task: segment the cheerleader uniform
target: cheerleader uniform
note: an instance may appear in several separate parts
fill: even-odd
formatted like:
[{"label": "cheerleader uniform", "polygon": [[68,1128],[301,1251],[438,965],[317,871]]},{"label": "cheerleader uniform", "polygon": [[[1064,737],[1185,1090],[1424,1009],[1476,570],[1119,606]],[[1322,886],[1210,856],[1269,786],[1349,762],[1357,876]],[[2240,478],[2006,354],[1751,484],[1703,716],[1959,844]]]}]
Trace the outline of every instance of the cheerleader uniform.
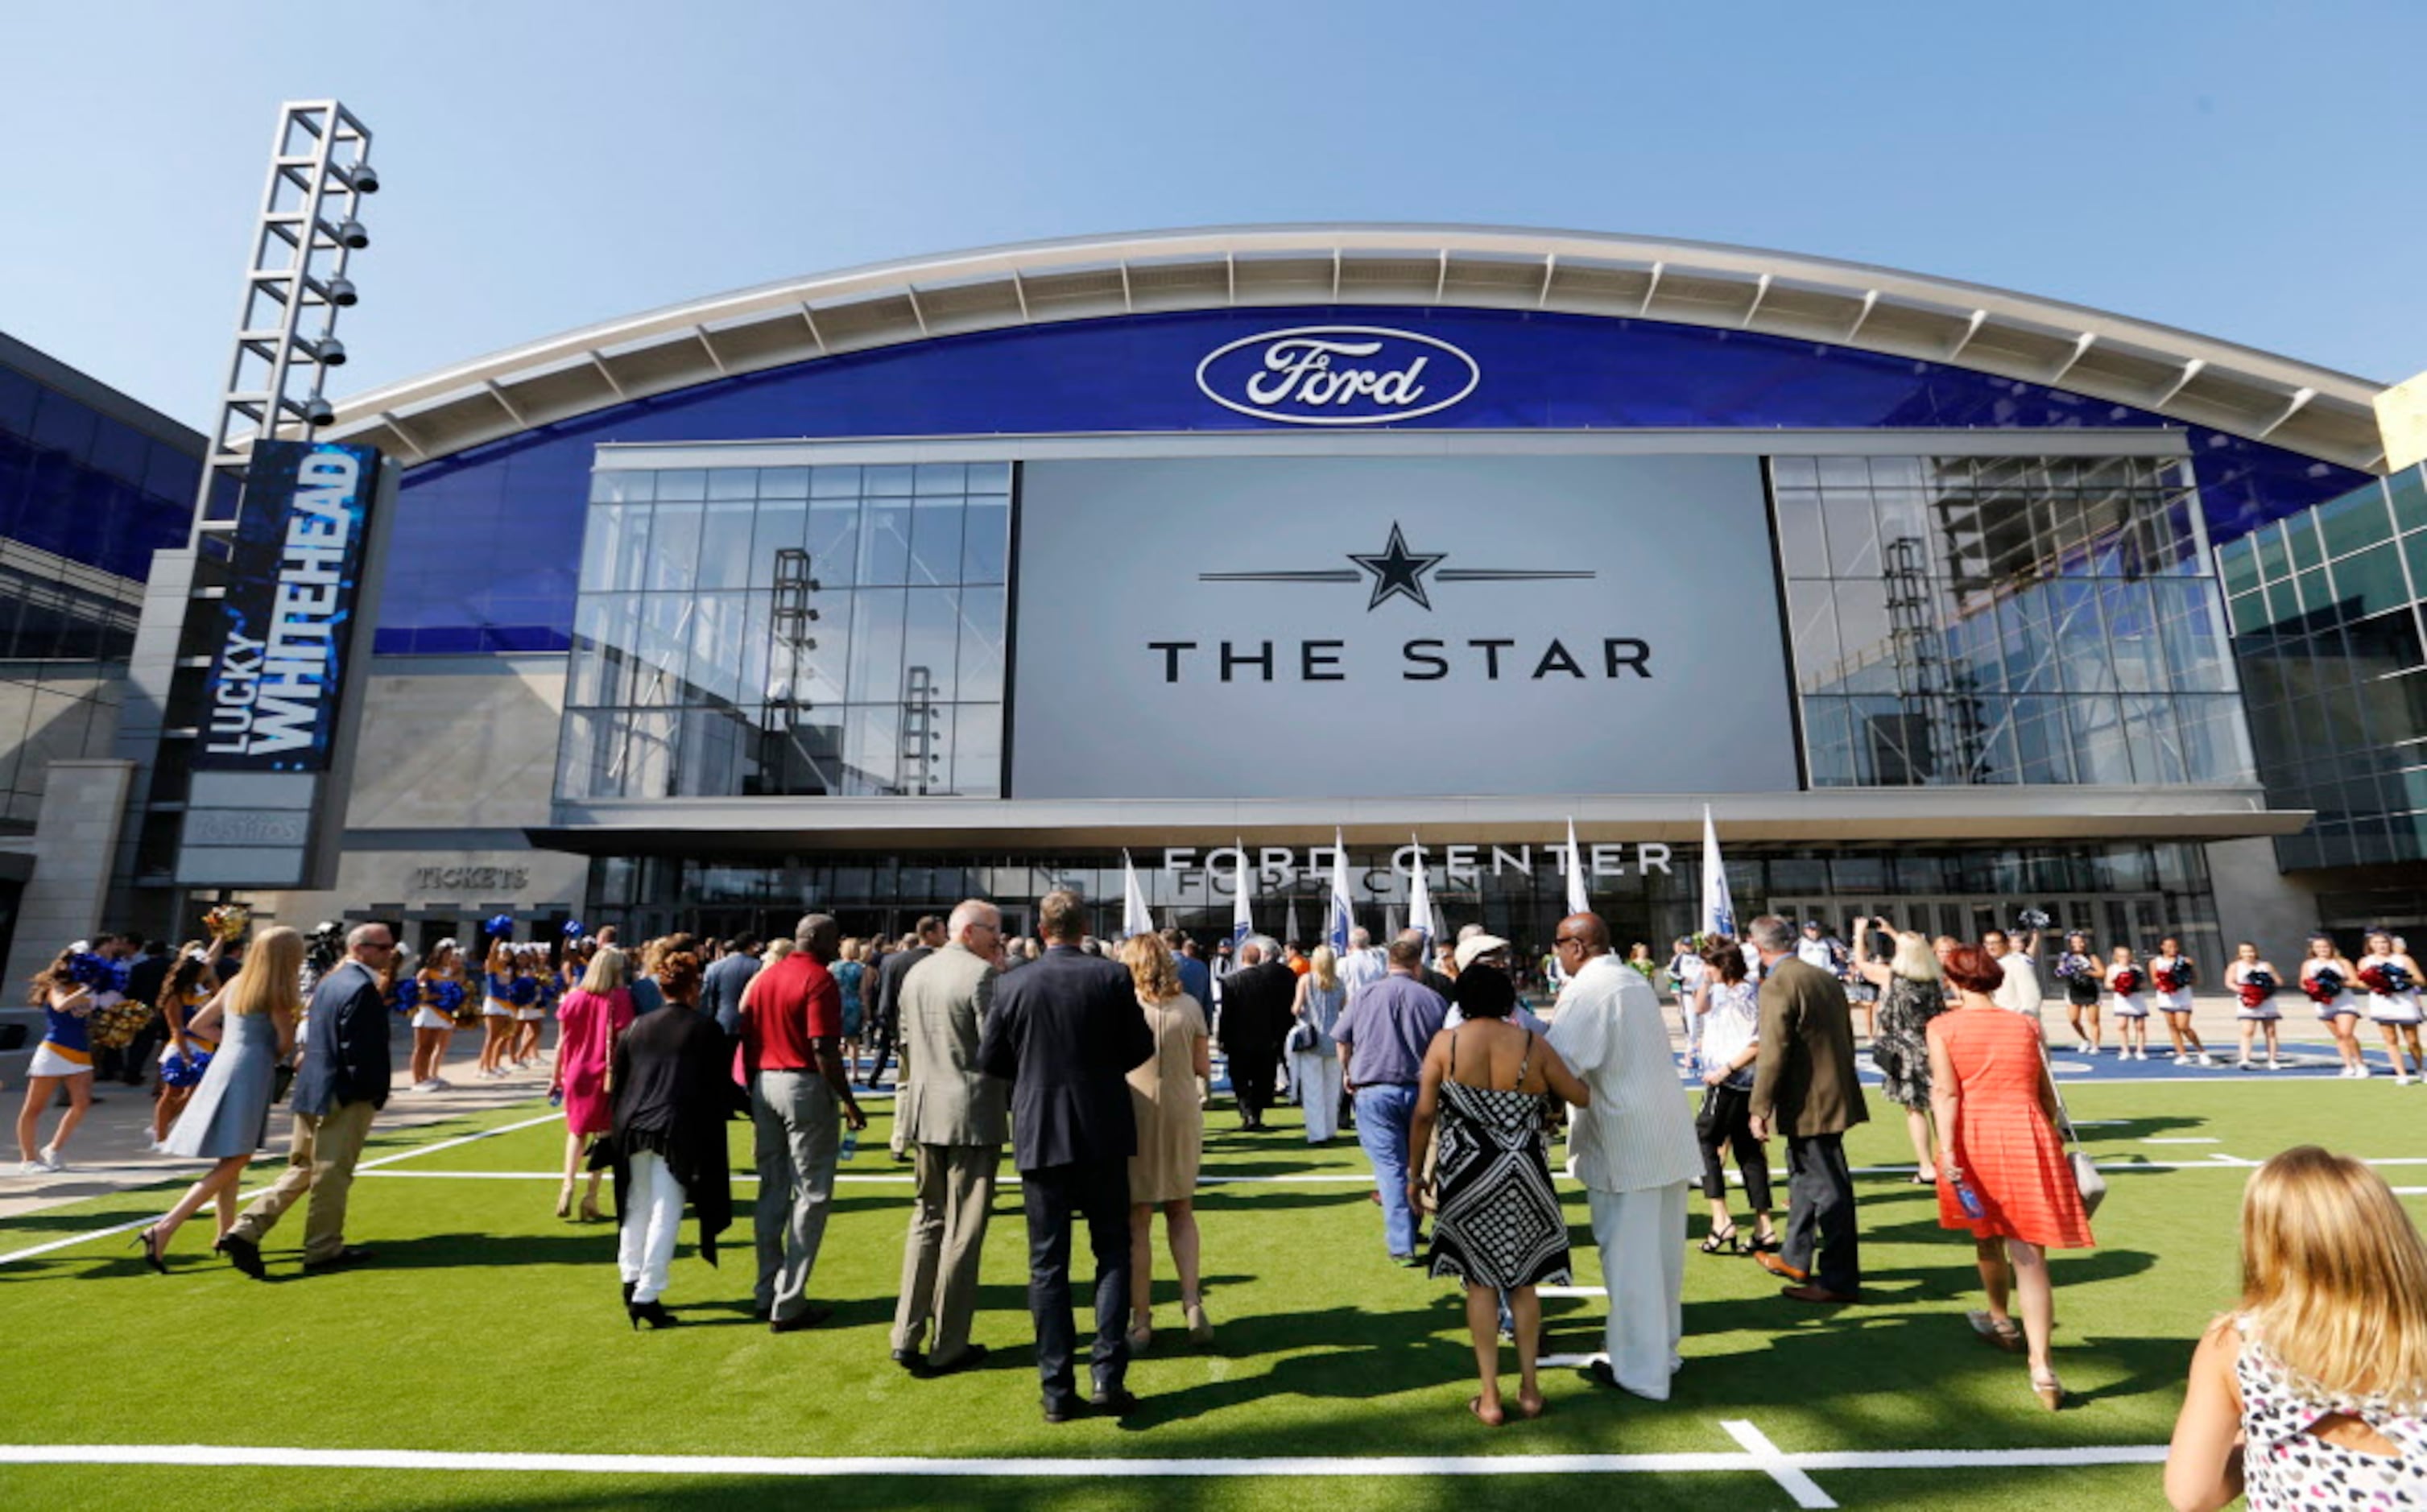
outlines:
[{"label": "cheerleader uniform", "polygon": [[518,1022],[529,1022],[543,1020],[546,1017],[546,1010],[539,1005],[541,984],[535,976],[517,976],[511,982],[510,1000],[513,1006],[513,1018]]},{"label": "cheerleader uniform", "polygon": [[[2236,1016],[2237,1019],[2262,1022],[2280,1020],[2282,1016],[2271,994],[2255,1006],[2244,1003],[2239,1006]],[[2237,961],[2226,970],[2225,984],[2239,993],[2247,973],[2242,963]]]},{"label": "cheerleader uniform", "polygon": [[67,998],[68,1008],[45,1006],[45,1032],[26,1069],[29,1078],[91,1075],[92,1069],[89,1017],[93,1000],[89,991],[80,989]]},{"label": "cheerleader uniform", "polygon": [[2157,1005],[2161,1012],[2190,1014],[2193,1008],[2193,993],[2189,984],[2190,968],[2188,960],[2178,956],[2152,957],[2146,965],[2149,981],[2154,984],[2160,970],[2182,973],[2186,983],[2184,986],[2171,991],[2159,990],[2154,993]]},{"label": "cheerleader uniform", "polygon": [[[2382,1024],[2416,1025],[2422,1021],[2419,993],[2415,987],[2393,993],[2369,992],[2367,1015],[2372,1021]],[[2392,964],[2393,957],[2371,954],[2361,958],[2355,965],[2363,972],[2373,967]]]},{"label": "cheerleader uniform", "polygon": [[2077,952],[2067,952],[2057,961],[2058,973],[2065,984],[2066,1000],[2070,1006],[2086,1008],[2097,1006],[2100,997],[2102,981],[2092,971],[2089,958]]},{"label": "cheerleader uniform", "polygon": [[[2330,1024],[2335,1017],[2346,1015],[2357,1016],[2362,1011],[2356,995],[2346,983],[2333,998],[2317,1004],[2317,1014],[2321,1022]],[[2305,984],[2315,976],[2312,966],[2334,970],[2333,962],[2319,962],[2313,958],[2302,967],[2301,980]]]},{"label": "cheerleader uniform", "polygon": [[511,974],[484,972],[486,994],[482,1008],[482,1016],[511,1018],[514,1016],[511,1001],[515,980]]},{"label": "cheerleader uniform", "polygon": [[[2137,984],[2134,990],[2128,993],[2119,991],[2109,992],[2109,1013],[2120,1018],[2145,1020],[2150,1016],[2149,994]],[[2145,984],[2147,976],[2139,967],[2126,968],[2135,972],[2140,982]],[[2110,967],[2108,973],[2110,981],[2118,968]]]},{"label": "cheerleader uniform", "polygon": [[450,1030],[455,1026],[451,1014],[440,1011],[434,1002],[438,982],[431,979],[415,978],[403,989],[407,1003],[411,1008],[411,1025],[415,1030]]}]

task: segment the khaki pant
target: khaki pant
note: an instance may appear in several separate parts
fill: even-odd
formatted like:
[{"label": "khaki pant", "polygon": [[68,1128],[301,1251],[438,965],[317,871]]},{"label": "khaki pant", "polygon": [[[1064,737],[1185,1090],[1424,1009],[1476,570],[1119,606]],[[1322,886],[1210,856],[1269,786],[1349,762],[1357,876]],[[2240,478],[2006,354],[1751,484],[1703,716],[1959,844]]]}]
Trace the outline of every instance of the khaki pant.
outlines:
[{"label": "khaki pant", "polygon": [[898,1308],[890,1343],[897,1352],[925,1349],[928,1323],[936,1325],[931,1358],[938,1364],[953,1362],[966,1352],[976,1298],[979,1265],[1001,1155],[1000,1146],[943,1146],[915,1145],[917,1192],[905,1245]]},{"label": "khaki pant", "polygon": [[369,1101],[338,1104],[324,1115],[295,1114],[288,1165],[276,1183],[244,1211],[233,1227],[233,1233],[256,1244],[298,1198],[309,1192],[302,1256],[305,1264],[318,1264],[334,1258],[344,1246],[344,1226],[351,1180],[376,1111]]}]

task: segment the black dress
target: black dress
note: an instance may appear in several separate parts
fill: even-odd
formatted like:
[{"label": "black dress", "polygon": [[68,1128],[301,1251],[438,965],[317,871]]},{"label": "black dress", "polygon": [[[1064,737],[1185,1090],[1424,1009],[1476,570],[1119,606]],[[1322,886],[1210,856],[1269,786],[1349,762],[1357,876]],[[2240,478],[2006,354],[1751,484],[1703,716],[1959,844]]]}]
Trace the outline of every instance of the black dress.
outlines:
[{"label": "black dress", "polygon": [[[1531,1032],[1515,1089],[1474,1088],[1445,1078],[1440,1087],[1437,1181],[1438,1206],[1428,1274],[1507,1290],[1541,1284],[1566,1284],[1572,1276],[1567,1223],[1550,1177],[1543,1144],[1544,1098],[1521,1090],[1530,1065]],[[1451,1071],[1455,1068],[1456,1041],[1453,1037]]]},{"label": "black dress", "polygon": [[683,1187],[698,1224],[700,1257],[715,1264],[715,1239],[731,1222],[730,1158],[726,1141],[726,1123],[744,1104],[732,1074],[733,1044],[708,1016],[672,1004],[667,1010],[642,1016],[617,1038],[612,1059],[612,1120],[611,1132],[596,1144],[591,1164],[613,1169],[619,1224],[633,1211],[628,1202],[631,1155],[643,1150],[659,1154]]}]

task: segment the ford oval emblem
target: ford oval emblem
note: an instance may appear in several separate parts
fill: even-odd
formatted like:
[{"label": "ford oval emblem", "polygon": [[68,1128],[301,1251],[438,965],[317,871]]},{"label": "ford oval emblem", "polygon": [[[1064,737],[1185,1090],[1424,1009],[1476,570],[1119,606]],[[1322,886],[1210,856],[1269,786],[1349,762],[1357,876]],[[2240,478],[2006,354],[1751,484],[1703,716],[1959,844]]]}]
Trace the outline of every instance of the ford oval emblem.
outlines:
[{"label": "ford oval emblem", "polygon": [[1473,393],[1480,382],[1480,366],[1461,349],[1433,337],[1393,329],[1354,326],[1317,326],[1264,332],[1226,344],[1207,355],[1197,366],[1197,382],[1206,397],[1234,412],[1288,425],[1362,426],[1407,420],[1450,408]]}]

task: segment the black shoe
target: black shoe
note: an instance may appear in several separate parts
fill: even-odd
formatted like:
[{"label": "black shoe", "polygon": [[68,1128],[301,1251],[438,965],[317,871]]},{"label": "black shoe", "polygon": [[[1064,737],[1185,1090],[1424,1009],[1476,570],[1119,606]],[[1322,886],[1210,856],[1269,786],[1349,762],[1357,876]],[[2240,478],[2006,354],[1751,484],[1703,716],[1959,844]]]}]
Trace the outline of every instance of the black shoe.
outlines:
[{"label": "black shoe", "polygon": [[931,1359],[927,1362],[926,1373],[929,1377],[951,1375],[981,1367],[988,1355],[988,1346],[973,1343],[965,1347],[960,1354],[948,1362],[937,1362]]},{"label": "black shoe", "polygon": [[898,1349],[891,1352],[892,1362],[915,1378],[924,1379],[935,1373],[926,1357],[915,1349]]},{"label": "black shoe", "polygon": [[627,1316],[635,1331],[644,1320],[654,1330],[675,1325],[681,1321],[666,1309],[661,1301],[654,1299],[645,1303],[627,1303]]},{"label": "black shoe", "polygon": [[1610,1365],[1604,1360],[1592,1360],[1579,1373],[1587,1381],[1595,1386],[1614,1390],[1625,1390],[1615,1377]]},{"label": "black shoe", "polygon": [[772,1333],[780,1334],[805,1330],[821,1325],[832,1318],[832,1309],[812,1304],[802,1312],[789,1319],[771,1319],[768,1329]]},{"label": "black shoe", "polygon": [[306,1261],[301,1269],[307,1274],[317,1274],[345,1269],[370,1263],[375,1258],[374,1252],[366,1248],[346,1244],[336,1253],[326,1260],[318,1261]]},{"label": "black shoe", "polygon": [[1095,1409],[1117,1417],[1125,1416],[1137,1409],[1140,1405],[1138,1398],[1125,1389],[1116,1387],[1108,1390],[1099,1388],[1091,1395],[1090,1402]]},{"label": "black shoe", "polygon": [[636,1290],[637,1283],[629,1280],[621,1282],[621,1293],[623,1302],[628,1307],[631,1303]]},{"label": "black shoe", "polygon": [[1044,1421],[1049,1423],[1057,1424],[1072,1421],[1084,1416],[1086,1409],[1084,1405],[1073,1397],[1058,1402],[1049,1399],[1042,1403]]},{"label": "black shoe", "polygon": [[257,1244],[252,1240],[231,1233],[220,1242],[220,1245],[234,1266],[248,1276],[256,1280],[266,1279],[266,1271]]},{"label": "black shoe", "polygon": [[771,1321],[772,1315],[772,1309],[766,1305],[756,1305],[753,1309],[753,1316],[756,1321],[763,1323]]}]

